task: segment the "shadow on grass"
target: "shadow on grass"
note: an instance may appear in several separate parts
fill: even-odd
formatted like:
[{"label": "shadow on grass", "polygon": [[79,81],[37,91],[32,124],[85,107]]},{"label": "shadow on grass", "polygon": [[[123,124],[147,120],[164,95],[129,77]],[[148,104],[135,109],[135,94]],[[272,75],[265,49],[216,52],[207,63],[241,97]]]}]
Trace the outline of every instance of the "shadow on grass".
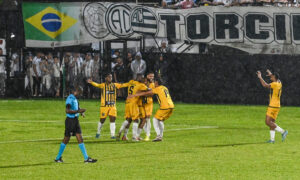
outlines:
[{"label": "shadow on grass", "polygon": [[0,169],[5,168],[13,168],[26,167],[41,166],[53,164],[55,162],[44,162],[46,163],[42,163],[28,164],[14,165],[12,165],[0,166]]},{"label": "shadow on grass", "polygon": [[[108,140],[86,140],[85,139],[84,144],[117,144],[115,145],[122,144],[128,144],[143,143],[143,141],[138,142],[128,141],[124,141]],[[78,144],[78,142],[74,141],[70,142],[67,144]],[[61,142],[57,143],[59,142],[50,142],[53,144],[58,144]]]},{"label": "shadow on grass", "polygon": [[202,145],[198,147],[208,148],[221,147],[239,146],[248,145],[262,144],[266,144],[266,142],[254,142],[252,143],[239,143],[227,144],[223,144],[207,145]]}]

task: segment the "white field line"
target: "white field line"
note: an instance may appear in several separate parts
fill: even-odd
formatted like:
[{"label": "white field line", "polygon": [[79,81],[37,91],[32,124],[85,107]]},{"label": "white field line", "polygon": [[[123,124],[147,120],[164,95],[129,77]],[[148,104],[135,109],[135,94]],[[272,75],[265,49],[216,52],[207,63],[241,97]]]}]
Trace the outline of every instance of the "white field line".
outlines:
[{"label": "white field line", "polygon": [[[66,122],[63,120],[39,120],[35,121],[31,120],[0,120],[0,124],[1,122],[6,123],[12,122],[15,123],[59,123],[63,124]],[[88,121],[80,120],[80,124],[98,124],[99,120],[92,121]],[[192,125],[184,124],[168,124],[167,122],[167,126],[172,126],[189,127],[193,127]],[[120,124],[122,124],[123,122],[123,118],[122,121],[120,120],[117,121],[121,121]],[[106,122],[109,123],[109,119],[107,119]],[[217,127],[215,126],[206,126],[209,127]],[[119,123],[117,122],[116,123],[117,126]],[[203,126],[201,127],[206,127],[204,126]]]},{"label": "white field line", "polygon": [[[54,140],[61,140],[64,138],[62,137],[60,138],[54,138],[40,139],[26,140],[22,140],[6,141],[0,141],[0,144],[18,143],[33,142],[45,141]],[[174,131],[182,131],[189,130],[206,129],[216,129],[220,127],[216,126],[198,126],[196,127],[189,128],[185,128],[169,129],[165,130],[165,132]],[[102,135],[101,133],[101,136],[110,136],[110,134],[104,134]],[[83,136],[84,138],[93,137],[95,136]]]}]

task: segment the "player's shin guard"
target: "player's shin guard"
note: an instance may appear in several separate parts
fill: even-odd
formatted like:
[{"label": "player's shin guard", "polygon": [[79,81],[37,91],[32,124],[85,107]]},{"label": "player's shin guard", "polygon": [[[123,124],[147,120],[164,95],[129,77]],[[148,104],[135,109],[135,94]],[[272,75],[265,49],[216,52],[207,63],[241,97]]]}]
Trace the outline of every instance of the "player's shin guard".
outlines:
[{"label": "player's shin guard", "polygon": [[125,128],[124,132],[124,136],[127,137],[127,136],[129,129],[130,128]]},{"label": "player's shin guard", "polygon": [[80,149],[84,157],[84,160],[87,160],[88,158],[87,152],[85,147],[84,143],[80,143],[79,146]]},{"label": "player's shin guard", "polygon": [[153,120],[153,125],[157,135],[158,137],[160,134],[160,129],[158,123],[159,123],[157,119],[154,117]]},{"label": "player's shin guard", "polygon": [[143,129],[142,128],[138,128],[137,133],[137,137],[140,137],[140,135]]},{"label": "player's shin guard", "polygon": [[66,144],[62,143],[61,142],[58,154],[56,158],[56,160],[59,160],[61,157],[63,153],[66,146]]},{"label": "player's shin guard", "polygon": [[164,125],[164,121],[158,121],[160,132],[160,137],[162,138],[163,137]]},{"label": "player's shin guard", "polygon": [[100,122],[98,122],[97,134],[100,134],[103,124]]},{"label": "player's shin guard", "polygon": [[148,136],[149,138],[151,131],[151,122],[150,118],[146,118],[146,128],[145,133],[146,131],[146,136]]},{"label": "player's shin guard", "polygon": [[112,137],[116,136],[115,135],[115,128],[116,130],[115,122],[111,122],[110,125],[111,138]]},{"label": "player's shin guard", "polygon": [[125,120],[122,125],[119,131],[119,133],[122,133],[125,129],[128,124],[128,122],[129,121]]},{"label": "player's shin guard", "polygon": [[133,135],[132,137],[135,138],[137,137],[138,125],[138,123],[134,122],[133,125],[132,129],[133,133],[132,131]]}]

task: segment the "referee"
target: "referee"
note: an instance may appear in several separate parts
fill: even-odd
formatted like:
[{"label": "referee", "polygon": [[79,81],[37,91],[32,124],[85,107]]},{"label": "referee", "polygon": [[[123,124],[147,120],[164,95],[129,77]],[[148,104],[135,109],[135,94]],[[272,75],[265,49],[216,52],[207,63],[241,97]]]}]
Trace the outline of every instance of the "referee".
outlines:
[{"label": "referee", "polygon": [[86,150],[81,133],[81,129],[78,118],[79,116],[79,112],[84,118],[84,112],[87,110],[83,109],[80,109],[78,101],[76,98],[76,96],[82,93],[82,89],[78,87],[74,90],[72,92],[68,97],[66,101],[66,117],[67,115],[65,122],[65,131],[64,138],[61,144],[60,143],[60,148],[57,157],[55,158],[55,162],[59,163],[63,163],[62,156],[62,155],[66,146],[69,141],[71,136],[76,136],[77,140],[79,144],[79,147],[84,157],[84,162],[87,163],[94,163],[98,161],[95,159],[90,158],[87,154]]}]

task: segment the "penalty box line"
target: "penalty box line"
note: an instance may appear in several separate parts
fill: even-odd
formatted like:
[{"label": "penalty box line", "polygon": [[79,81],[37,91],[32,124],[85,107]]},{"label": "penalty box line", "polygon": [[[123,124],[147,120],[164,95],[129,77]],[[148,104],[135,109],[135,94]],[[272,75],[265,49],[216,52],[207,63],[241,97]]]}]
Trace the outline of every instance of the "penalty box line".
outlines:
[{"label": "penalty box line", "polygon": [[[0,144],[18,143],[35,142],[52,141],[56,140],[60,140],[63,138],[48,138],[46,139],[40,139],[26,140],[22,140],[6,141],[0,141]],[[197,126],[199,127],[188,128],[184,128],[170,129],[166,129],[165,132],[180,131],[190,130],[205,129],[217,129],[220,127],[216,126]],[[93,137],[95,136],[83,136],[83,138],[86,138]],[[110,136],[110,134],[104,134],[102,135],[101,133],[101,136]],[[130,132],[129,134],[131,134]]]}]

